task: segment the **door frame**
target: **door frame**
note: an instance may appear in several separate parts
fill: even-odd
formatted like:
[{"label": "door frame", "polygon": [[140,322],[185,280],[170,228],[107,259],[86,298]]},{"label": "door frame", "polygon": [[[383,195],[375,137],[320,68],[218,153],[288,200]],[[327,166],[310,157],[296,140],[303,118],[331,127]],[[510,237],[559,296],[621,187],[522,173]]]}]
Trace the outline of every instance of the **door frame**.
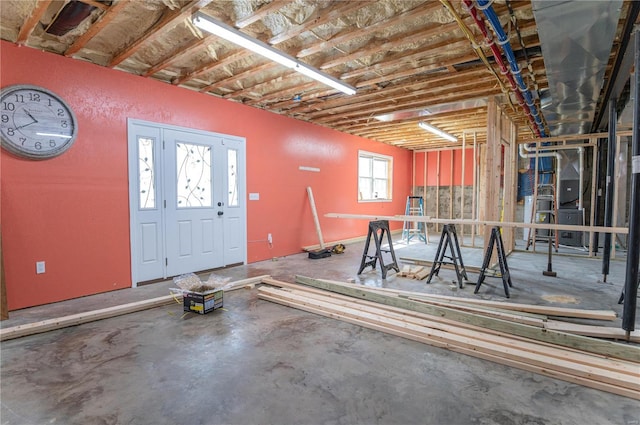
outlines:
[{"label": "door frame", "polygon": [[[238,188],[241,199],[241,211],[244,219],[242,223],[244,242],[242,248],[242,264],[247,264],[247,207],[246,184],[246,141],[243,137],[172,125],[137,119],[127,118],[127,153],[129,213],[129,247],[132,287],[138,287],[137,259],[140,247],[136,246],[135,236],[138,211],[138,170],[137,141],[133,127],[137,125],[150,127],[159,129],[161,138],[159,151],[155,159],[158,164],[164,164],[164,155],[162,146],[164,142],[163,130],[171,130],[199,134],[205,136],[215,137],[240,142],[243,147],[240,151],[240,157],[238,163],[243,165],[241,172],[242,176],[238,181]],[[163,259],[166,255],[166,240],[164,228],[166,211],[162,208],[162,239]],[[161,182],[163,179],[161,175],[156,181],[156,188],[166,191]],[[162,278],[166,278],[166,267],[164,265]],[[223,244],[223,267],[227,265],[224,261],[224,241]]]}]

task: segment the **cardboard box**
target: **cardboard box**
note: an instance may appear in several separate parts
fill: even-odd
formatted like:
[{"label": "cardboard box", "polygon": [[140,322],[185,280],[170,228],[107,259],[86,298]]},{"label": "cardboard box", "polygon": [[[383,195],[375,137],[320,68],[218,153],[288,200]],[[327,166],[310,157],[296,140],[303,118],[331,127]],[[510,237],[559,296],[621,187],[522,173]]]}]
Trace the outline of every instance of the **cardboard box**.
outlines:
[{"label": "cardboard box", "polygon": [[219,308],[223,307],[223,290],[219,289],[203,292],[205,293],[191,292],[185,292],[183,295],[183,310],[200,314],[205,314]]}]

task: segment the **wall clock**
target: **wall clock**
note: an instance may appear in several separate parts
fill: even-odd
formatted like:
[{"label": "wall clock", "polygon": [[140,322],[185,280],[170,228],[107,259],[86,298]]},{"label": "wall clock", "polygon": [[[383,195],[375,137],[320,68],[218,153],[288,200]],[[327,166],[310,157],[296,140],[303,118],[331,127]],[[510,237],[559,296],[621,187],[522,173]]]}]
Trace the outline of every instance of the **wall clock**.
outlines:
[{"label": "wall clock", "polygon": [[73,111],[65,101],[54,93],[41,87],[30,85],[11,85],[0,90],[0,127],[2,147],[13,154],[30,159],[45,159],[57,156],[69,149],[76,139],[78,129],[76,117]]}]

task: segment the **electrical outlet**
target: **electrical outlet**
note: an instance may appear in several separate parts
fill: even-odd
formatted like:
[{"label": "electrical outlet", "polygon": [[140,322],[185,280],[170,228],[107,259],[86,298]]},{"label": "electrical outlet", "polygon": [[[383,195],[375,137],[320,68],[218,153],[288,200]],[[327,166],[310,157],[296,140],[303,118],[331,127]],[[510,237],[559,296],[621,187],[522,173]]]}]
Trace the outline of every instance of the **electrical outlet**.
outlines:
[{"label": "electrical outlet", "polygon": [[272,234],[270,233],[268,233],[267,239],[269,244],[272,244],[273,242],[272,238]]},{"label": "electrical outlet", "polygon": [[39,261],[37,262],[36,263],[36,272],[37,274],[41,274],[45,273],[45,261]]}]

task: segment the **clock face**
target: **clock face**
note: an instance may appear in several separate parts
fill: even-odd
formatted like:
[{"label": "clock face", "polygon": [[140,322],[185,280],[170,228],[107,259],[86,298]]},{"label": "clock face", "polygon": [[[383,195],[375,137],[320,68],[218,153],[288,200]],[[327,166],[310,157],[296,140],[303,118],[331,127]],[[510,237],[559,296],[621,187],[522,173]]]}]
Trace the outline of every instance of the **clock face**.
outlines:
[{"label": "clock face", "polygon": [[59,96],[44,88],[28,85],[15,85],[3,88],[0,93],[0,126],[2,147],[17,155],[32,159],[47,159],[61,154],[71,147],[77,136],[77,121],[72,109]]}]

